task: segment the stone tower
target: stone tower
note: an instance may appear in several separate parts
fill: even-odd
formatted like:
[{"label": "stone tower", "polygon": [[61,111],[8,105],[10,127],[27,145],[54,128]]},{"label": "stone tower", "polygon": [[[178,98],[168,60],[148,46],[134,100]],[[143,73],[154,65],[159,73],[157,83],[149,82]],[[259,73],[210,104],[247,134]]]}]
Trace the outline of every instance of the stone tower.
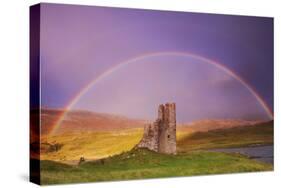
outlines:
[{"label": "stone tower", "polygon": [[137,147],[142,148],[147,148],[154,151],[162,153],[172,154],[176,154],[176,114],[175,103],[166,103],[165,105],[161,104],[158,108],[158,117],[156,121],[151,124],[147,125],[144,129],[144,133],[143,137],[137,146]]}]

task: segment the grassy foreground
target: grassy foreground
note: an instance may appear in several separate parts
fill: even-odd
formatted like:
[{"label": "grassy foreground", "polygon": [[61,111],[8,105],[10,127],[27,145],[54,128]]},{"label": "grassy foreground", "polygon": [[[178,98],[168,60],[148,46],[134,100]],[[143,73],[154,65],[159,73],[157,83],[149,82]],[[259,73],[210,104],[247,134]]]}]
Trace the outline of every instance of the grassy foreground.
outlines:
[{"label": "grassy foreground", "polygon": [[[208,151],[205,149],[246,146],[260,144],[273,144],[273,123],[268,123],[263,125],[233,128],[229,129],[193,133],[189,132],[177,132],[177,143],[178,155],[169,155],[161,154],[144,149],[135,149],[131,150],[140,139],[143,131],[139,129],[125,130],[117,132],[91,133],[83,133],[76,135],[63,135],[46,139],[45,141],[62,143],[64,146],[57,152],[47,153],[42,155],[41,168],[41,184],[54,184],[105,181],[153,178],[183,176],[200,175],[230,173],[264,171],[274,170],[271,164],[259,162],[238,154],[230,154]],[[65,159],[70,160],[75,159],[77,161],[82,154],[87,160],[96,159],[100,159],[89,162],[85,162],[80,165],[69,165],[62,163]],[[59,162],[53,161],[58,159]]]},{"label": "grassy foreground", "polygon": [[92,162],[86,162],[78,166],[74,166],[48,161],[41,161],[41,177],[42,184],[51,184],[68,183],[104,181],[152,178],[167,177],[180,176],[201,175],[227,173],[242,172],[263,171],[272,170],[272,165],[259,162],[252,160],[240,155],[233,155],[214,152],[200,151],[196,151],[183,155],[184,154],[176,155],[168,155],[156,153],[145,149],[138,149],[98,161]]}]

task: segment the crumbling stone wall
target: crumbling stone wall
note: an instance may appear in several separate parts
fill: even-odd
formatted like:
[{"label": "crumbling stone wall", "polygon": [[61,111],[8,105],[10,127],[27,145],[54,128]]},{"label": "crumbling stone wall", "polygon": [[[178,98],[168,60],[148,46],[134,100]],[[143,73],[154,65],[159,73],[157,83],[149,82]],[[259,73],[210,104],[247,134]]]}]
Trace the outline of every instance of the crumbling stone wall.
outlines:
[{"label": "crumbling stone wall", "polygon": [[172,154],[176,154],[176,110],[175,103],[166,103],[165,105],[161,104],[158,108],[158,117],[156,121],[151,124],[147,125],[144,129],[144,133],[143,137],[137,146],[137,147],[142,148],[147,148],[154,151],[162,153]]}]

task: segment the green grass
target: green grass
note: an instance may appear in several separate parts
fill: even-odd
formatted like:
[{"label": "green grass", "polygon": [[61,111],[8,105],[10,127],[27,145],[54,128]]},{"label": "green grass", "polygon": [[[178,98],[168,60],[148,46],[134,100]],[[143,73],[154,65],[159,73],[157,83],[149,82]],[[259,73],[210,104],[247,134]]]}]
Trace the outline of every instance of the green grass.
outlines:
[{"label": "green grass", "polygon": [[[153,178],[180,176],[202,175],[213,174],[244,172],[266,171],[273,170],[273,166],[270,164],[259,162],[238,154],[230,154],[208,151],[205,149],[218,148],[224,148],[246,146],[259,144],[264,145],[269,144],[273,144],[273,122],[262,125],[203,132],[194,133],[181,131],[177,131],[177,155],[169,155],[161,154],[143,149],[131,150],[141,138],[143,132],[141,129],[137,129],[109,132],[85,133],[55,136],[48,138],[44,138],[44,141],[52,143],[60,143],[64,146],[57,152],[48,153],[41,155],[41,184],[54,184],[105,181]],[[79,156],[84,156],[86,160],[101,159],[83,163],[80,165],[69,165],[61,163],[67,160],[79,160]],[[108,158],[99,159],[103,157]]]},{"label": "green grass", "polygon": [[272,165],[255,161],[240,155],[233,155],[221,153],[204,151],[195,151],[184,154],[174,155],[169,155],[161,154],[144,149],[135,150],[94,162],[86,162],[78,166],[72,166],[51,161],[41,161],[41,184],[52,184],[71,183],[86,182],[107,181],[152,178],[199,175],[215,174],[241,172],[266,171],[273,169]]},{"label": "green grass", "polygon": [[229,129],[209,131],[210,132],[200,132],[189,134],[185,136],[181,136],[181,139],[178,140],[177,145],[178,152],[186,152],[188,151],[202,149],[221,148],[238,147],[256,145],[264,145],[273,144],[273,122],[269,122],[260,125],[243,127],[238,127]]}]

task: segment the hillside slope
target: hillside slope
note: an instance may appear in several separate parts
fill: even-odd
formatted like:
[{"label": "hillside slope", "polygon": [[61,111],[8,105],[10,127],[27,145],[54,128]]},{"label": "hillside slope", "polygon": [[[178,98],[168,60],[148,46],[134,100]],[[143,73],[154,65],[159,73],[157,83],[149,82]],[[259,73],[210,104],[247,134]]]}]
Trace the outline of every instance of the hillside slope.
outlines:
[{"label": "hillside slope", "polygon": [[[68,112],[64,119],[56,130],[55,134],[73,133],[86,132],[90,131],[99,132],[120,130],[132,128],[143,128],[145,124],[149,123],[151,121],[145,120],[131,119],[126,117],[110,114],[100,113],[87,111],[77,110]],[[213,120],[203,120],[197,121],[190,123],[178,124],[178,130],[182,131],[199,132],[204,132],[217,129],[225,129],[235,127],[245,126],[249,126],[254,125],[260,123],[260,121],[252,121],[224,119],[215,119]],[[53,109],[41,109],[41,134],[45,135],[49,134],[56,124],[58,120],[63,113],[63,110]],[[36,127],[33,126],[35,131]]]},{"label": "hillside slope", "polygon": [[179,130],[185,130],[195,132],[205,132],[213,130],[222,129],[227,129],[237,127],[241,127],[250,126],[258,124],[263,123],[263,121],[251,121],[236,119],[205,119],[207,120],[203,120],[195,121],[190,123],[182,124],[179,125]]},{"label": "hillside slope", "polygon": [[183,155],[171,155],[161,154],[144,149],[137,149],[104,159],[91,162],[87,162],[78,166],[72,166],[50,161],[41,161],[41,176],[42,184],[72,183],[87,182],[121,180],[166,177],[185,176],[198,175],[245,172],[262,171],[267,171],[273,169],[272,165],[255,161],[240,155],[233,155],[215,152],[199,151],[190,152]]},{"label": "hillside slope", "polygon": [[197,132],[189,133],[185,135],[181,135],[177,143],[177,147],[179,152],[184,152],[194,150],[202,149],[219,148],[234,147],[254,145],[260,145],[273,144],[273,132],[274,130],[273,125],[273,121],[247,126],[241,126],[225,129],[218,129],[205,132]]},{"label": "hillside slope", "polygon": [[[97,159],[120,153],[131,149],[139,142],[142,137],[143,132],[143,128],[136,128],[134,129],[130,129],[114,131],[98,132],[92,132],[65,134],[42,137],[42,143],[60,144],[62,145],[61,149],[56,152],[41,153],[41,158],[46,160],[69,161],[73,160],[77,162],[82,156],[88,159]],[[194,132],[179,130],[177,132],[177,148],[178,152],[186,152],[194,150],[215,148],[232,147],[244,146],[258,144],[273,144],[273,122],[268,122],[250,126],[243,126],[234,128],[213,130],[206,132]]]},{"label": "hillside slope", "polygon": [[[96,131],[106,131],[119,130],[131,128],[135,128],[144,127],[146,121],[140,120],[130,119],[122,116],[100,113],[85,111],[70,111],[62,122],[58,129],[57,128],[56,134],[61,134],[71,132],[75,133],[79,132]],[[41,109],[41,134],[45,135],[49,133],[60,116],[64,112],[60,110],[48,109]]]}]

